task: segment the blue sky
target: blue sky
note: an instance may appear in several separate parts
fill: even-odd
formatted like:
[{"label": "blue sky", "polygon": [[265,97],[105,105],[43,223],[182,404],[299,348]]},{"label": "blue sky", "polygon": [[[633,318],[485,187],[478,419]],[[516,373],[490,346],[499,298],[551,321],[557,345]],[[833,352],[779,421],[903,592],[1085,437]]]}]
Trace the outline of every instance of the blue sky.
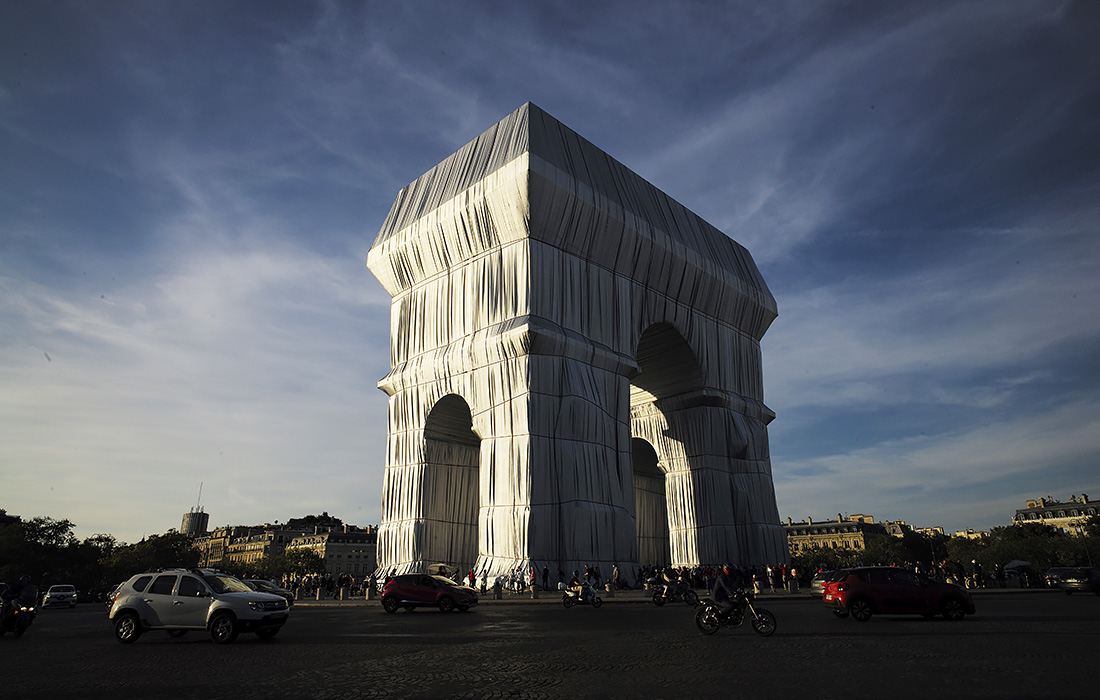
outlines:
[{"label": "blue sky", "polygon": [[212,525],[269,522],[324,510],[360,525],[379,521],[387,401],[375,384],[388,370],[388,296],[365,267],[366,254],[398,190],[526,101],[532,101],[750,249],[777,299],[780,315],[764,339],[766,403],[778,414],[769,432],[778,505],[783,519],[856,513],[953,530],[1004,525],[1027,497],[1100,493],[1100,42],[1100,4],[1089,2],[468,2],[61,2],[9,0],[0,6],[0,506],[17,515],[70,518],[81,536],[107,531],[128,542],[178,526],[200,491]]}]

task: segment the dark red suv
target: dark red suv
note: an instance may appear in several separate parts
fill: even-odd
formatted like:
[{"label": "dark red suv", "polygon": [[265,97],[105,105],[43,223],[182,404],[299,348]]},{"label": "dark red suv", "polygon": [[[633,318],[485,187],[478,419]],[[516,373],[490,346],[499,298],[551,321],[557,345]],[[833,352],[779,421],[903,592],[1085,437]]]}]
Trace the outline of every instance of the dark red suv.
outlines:
[{"label": "dark red suv", "polygon": [[403,574],[395,577],[385,584],[381,603],[386,612],[392,613],[401,607],[410,610],[422,606],[438,607],[442,612],[451,612],[456,609],[464,613],[478,604],[477,593],[473,588],[461,585],[443,576],[424,574]]},{"label": "dark red suv", "polygon": [[920,614],[928,619],[940,613],[948,620],[960,620],[976,611],[968,591],[958,586],[937,581],[904,569],[893,567],[862,567],[838,570],[824,585],[823,603],[839,617],[851,616],[858,621],[868,621],[873,614]]}]

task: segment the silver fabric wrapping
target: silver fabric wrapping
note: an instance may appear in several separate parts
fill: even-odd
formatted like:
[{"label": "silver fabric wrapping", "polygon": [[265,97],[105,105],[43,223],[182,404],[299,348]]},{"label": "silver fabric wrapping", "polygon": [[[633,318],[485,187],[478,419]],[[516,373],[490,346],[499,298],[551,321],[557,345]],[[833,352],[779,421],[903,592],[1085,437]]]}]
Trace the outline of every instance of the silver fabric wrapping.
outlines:
[{"label": "silver fabric wrapping", "polygon": [[785,536],[776,508],[765,427],[774,416],[764,404],[759,340],[777,314],[775,302],[748,251],[539,109],[528,103],[400,192],[368,256],[368,266],[392,296],[391,328],[392,370],[378,385],[389,395],[389,421],[378,557],[382,573],[411,571],[442,562],[489,577],[547,566],[554,582],[558,574],[597,565],[606,579],[615,564],[632,581],[639,564],[773,564],[787,559]]}]

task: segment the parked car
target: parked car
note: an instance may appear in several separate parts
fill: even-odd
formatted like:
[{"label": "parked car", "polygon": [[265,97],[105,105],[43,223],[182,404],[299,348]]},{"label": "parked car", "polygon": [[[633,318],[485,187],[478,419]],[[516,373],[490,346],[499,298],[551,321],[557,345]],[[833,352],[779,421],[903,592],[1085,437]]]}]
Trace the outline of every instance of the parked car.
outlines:
[{"label": "parked car", "polygon": [[1045,572],[1044,579],[1047,586],[1053,588],[1058,588],[1061,580],[1064,575],[1075,570],[1073,567],[1052,567]]},{"label": "parked car", "polygon": [[823,597],[825,584],[832,575],[835,574],[835,570],[819,571],[812,579],[810,583],[810,594],[815,597],[819,598]]},{"label": "parked car", "polygon": [[1077,567],[1063,570],[1057,583],[1057,587],[1067,595],[1076,592],[1091,592],[1100,596],[1100,568],[1094,567]]},{"label": "parked car", "polygon": [[861,567],[840,570],[825,584],[823,599],[825,605],[839,617],[851,616],[858,621],[867,621],[875,614],[919,614],[929,618],[941,613],[947,620],[960,620],[976,611],[970,593],[960,586],[939,582],[901,568],[891,567]]},{"label": "parked car", "polygon": [[75,587],[70,584],[55,585],[50,587],[44,597],[42,603],[43,608],[62,605],[71,608],[75,608],[77,601],[77,593]]},{"label": "parked car", "polygon": [[269,580],[263,579],[241,579],[244,584],[253,590],[278,595],[286,599],[288,603],[288,607],[292,607],[294,603],[294,594],[289,590],[284,588]]},{"label": "parked car", "polygon": [[117,598],[126,582],[125,580],[116,585],[110,592],[106,594],[104,601],[105,606],[110,609]]},{"label": "parked car", "polygon": [[439,575],[419,574],[405,574],[396,576],[384,585],[382,596],[382,606],[386,612],[392,613],[402,606],[408,611],[423,606],[437,607],[443,612],[450,612],[456,609],[464,613],[478,604],[477,593],[473,588],[461,585],[450,579]]},{"label": "parked car", "polygon": [[254,591],[233,576],[207,569],[173,569],[140,574],[132,577],[120,587],[109,613],[117,641],[126,644],[134,642],[145,632],[151,630],[166,630],[170,636],[179,637],[193,630],[206,630],[218,644],[233,642],[240,632],[253,632],[262,639],[274,638],[288,619],[288,602],[280,596]]}]

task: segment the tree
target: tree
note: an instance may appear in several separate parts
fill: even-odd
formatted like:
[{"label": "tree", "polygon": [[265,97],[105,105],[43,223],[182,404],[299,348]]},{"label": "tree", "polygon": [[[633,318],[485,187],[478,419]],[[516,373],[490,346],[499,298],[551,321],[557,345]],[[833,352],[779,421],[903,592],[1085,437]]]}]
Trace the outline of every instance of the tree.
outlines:
[{"label": "tree", "polygon": [[79,544],[74,534],[72,521],[41,516],[10,524],[0,529],[0,562],[5,562],[0,568],[0,581],[14,581],[24,574],[29,575],[39,587],[56,583],[75,583],[74,574],[80,567],[80,560],[76,556]]},{"label": "tree", "polygon": [[198,565],[200,554],[194,547],[192,538],[174,530],[161,535],[152,535],[136,544],[116,548],[106,559],[106,569],[115,579],[120,580],[139,572],[173,567],[192,568]]},{"label": "tree", "polygon": [[284,552],[278,559],[281,559],[275,565],[280,577],[287,574],[304,576],[309,575],[323,575],[326,571],[325,561],[313,549],[296,548]]}]

